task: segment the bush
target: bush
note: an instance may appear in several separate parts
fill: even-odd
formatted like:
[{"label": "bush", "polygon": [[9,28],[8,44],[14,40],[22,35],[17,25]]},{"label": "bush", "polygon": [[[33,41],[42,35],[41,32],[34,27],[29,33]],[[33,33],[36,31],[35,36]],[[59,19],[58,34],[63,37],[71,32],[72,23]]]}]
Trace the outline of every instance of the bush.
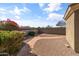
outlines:
[{"label": "bush", "polygon": [[36,33],[32,31],[29,31],[27,35],[30,36],[35,36]]},{"label": "bush", "polygon": [[19,26],[16,22],[12,21],[9,19],[5,20],[7,21],[0,21],[0,30],[7,30],[11,31],[14,30],[19,30]]},{"label": "bush", "polygon": [[12,31],[1,31],[0,34],[0,52],[5,52],[11,54],[9,55],[14,55],[18,52],[21,47],[23,42],[22,42],[24,34],[22,32]]}]

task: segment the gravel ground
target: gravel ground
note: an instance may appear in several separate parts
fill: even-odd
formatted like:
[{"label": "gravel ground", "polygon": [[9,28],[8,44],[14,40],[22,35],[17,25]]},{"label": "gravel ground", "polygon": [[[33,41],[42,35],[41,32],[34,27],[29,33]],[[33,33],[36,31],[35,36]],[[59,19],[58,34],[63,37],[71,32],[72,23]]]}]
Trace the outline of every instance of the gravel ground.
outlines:
[{"label": "gravel ground", "polygon": [[[29,40],[29,41],[28,43],[26,39],[24,42],[26,43],[26,46],[22,48],[20,52],[19,51],[18,56],[37,56],[35,55],[42,56],[78,56],[79,54],[74,52],[75,51],[71,48],[66,40],[66,39],[65,35],[56,35],[52,34],[54,35],[50,34],[43,34],[41,35],[40,35],[36,37],[32,38],[34,39]],[[28,45],[27,46],[27,44],[28,44]],[[32,53],[31,54],[31,52],[32,52]]]},{"label": "gravel ground", "polygon": [[31,49],[29,45],[27,44],[26,43],[17,55],[18,56],[37,56],[35,54],[31,53]]}]

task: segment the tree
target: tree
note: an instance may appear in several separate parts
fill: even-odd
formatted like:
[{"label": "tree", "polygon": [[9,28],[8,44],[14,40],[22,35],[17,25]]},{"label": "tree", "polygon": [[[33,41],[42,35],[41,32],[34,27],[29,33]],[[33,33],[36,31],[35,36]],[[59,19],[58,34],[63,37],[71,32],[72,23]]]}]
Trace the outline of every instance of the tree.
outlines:
[{"label": "tree", "polygon": [[3,30],[15,30],[19,29],[19,27],[17,23],[13,21],[12,21],[9,19],[5,20],[7,21],[1,21],[0,24],[0,29]]},{"label": "tree", "polygon": [[48,24],[46,28],[51,28],[53,27],[49,25]]},{"label": "tree", "polygon": [[62,20],[60,21],[55,25],[58,26],[65,26],[66,25],[65,21]]}]

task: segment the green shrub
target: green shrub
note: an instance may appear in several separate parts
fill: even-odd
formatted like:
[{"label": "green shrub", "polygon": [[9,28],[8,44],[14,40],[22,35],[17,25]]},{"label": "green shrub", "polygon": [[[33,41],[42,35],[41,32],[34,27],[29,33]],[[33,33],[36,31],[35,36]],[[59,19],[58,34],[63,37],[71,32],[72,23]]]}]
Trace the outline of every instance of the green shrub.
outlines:
[{"label": "green shrub", "polygon": [[35,36],[36,33],[32,31],[29,31],[27,35],[30,36]]},{"label": "green shrub", "polygon": [[0,52],[6,52],[10,54],[11,55],[12,55],[16,54],[22,45],[22,41],[23,39],[24,33],[15,31],[1,31],[0,34]]}]

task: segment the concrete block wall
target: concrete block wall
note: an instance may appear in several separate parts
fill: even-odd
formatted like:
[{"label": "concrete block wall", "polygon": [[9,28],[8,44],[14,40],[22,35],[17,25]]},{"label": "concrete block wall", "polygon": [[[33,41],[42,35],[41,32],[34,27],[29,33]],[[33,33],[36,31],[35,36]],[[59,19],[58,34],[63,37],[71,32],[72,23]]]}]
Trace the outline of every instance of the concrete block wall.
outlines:
[{"label": "concrete block wall", "polygon": [[47,34],[58,34],[65,35],[66,33],[66,28],[41,28],[40,31]]}]

